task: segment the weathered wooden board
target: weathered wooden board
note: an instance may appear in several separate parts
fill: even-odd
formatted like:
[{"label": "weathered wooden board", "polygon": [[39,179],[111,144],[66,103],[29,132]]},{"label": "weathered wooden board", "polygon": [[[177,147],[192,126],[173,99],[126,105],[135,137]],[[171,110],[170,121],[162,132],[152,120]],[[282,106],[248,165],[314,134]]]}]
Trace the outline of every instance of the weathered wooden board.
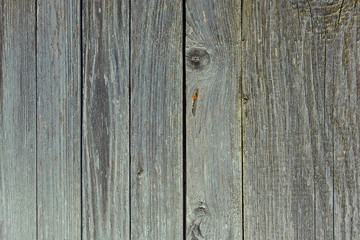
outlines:
[{"label": "weathered wooden board", "polygon": [[[186,239],[242,239],[242,176],[241,135],[241,37],[241,0],[220,1],[216,0],[187,0],[186,5],[186,126],[186,218]],[[198,96],[193,110],[193,94],[198,88]]]},{"label": "weathered wooden board", "polygon": [[337,7],[342,10],[338,14],[336,30],[328,41],[326,69],[326,79],[327,91],[326,96],[328,108],[328,114],[332,124],[332,139],[334,168],[334,239],[342,239],[347,240],[360,238],[360,28],[360,2],[356,1],[344,1]]},{"label": "weathered wooden board", "polygon": [[36,67],[35,44],[35,22],[36,16],[35,1],[23,1],[1,0],[0,5],[0,239],[13,240],[23,239],[36,240],[36,235]]},{"label": "weathered wooden board", "polygon": [[189,0],[185,1],[95,0],[58,0],[16,1],[2,0],[0,7],[0,239],[60,239],[134,239],[138,240],[179,239],[357,239],[360,235],[360,97],[360,4],[354,0],[269,0],[265,1],[239,0]]},{"label": "weathered wooden board", "polygon": [[80,62],[80,2],[68,0],[37,0],[37,93],[38,97],[37,112],[37,150],[38,210],[38,239],[69,239],[76,240],[81,238],[81,212],[80,143],[81,117],[80,105],[81,101]]},{"label": "weathered wooden board", "polygon": [[150,1],[132,0],[131,5],[131,55],[130,59],[131,99],[131,214],[131,239],[143,240],[172,239],[183,239],[183,234],[183,139],[182,135],[183,127],[183,113],[182,48],[182,1],[177,0],[165,1]]},{"label": "weathered wooden board", "polygon": [[129,78],[129,1],[125,0],[119,1],[115,0],[103,1],[92,0],[84,1],[83,24],[84,91],[83,108],[83,189],[83,239],[129,239],[130,216],[129,197]]},{"label": "weathered wooden board", "polygon": [[[326,8],[317,1],[292,1],[278,0],[276,1],[245,1],[243,22],[244,54],[243,90],[248,99],[244,104],[244,154],[244,225],[245,239],[333,239],[333,171],[331,136],[326,130],[330,127],[326,114],[325,97],[326,41],[325,20],[320,10]],[[324,22],[317,25],[319,19]]]}]

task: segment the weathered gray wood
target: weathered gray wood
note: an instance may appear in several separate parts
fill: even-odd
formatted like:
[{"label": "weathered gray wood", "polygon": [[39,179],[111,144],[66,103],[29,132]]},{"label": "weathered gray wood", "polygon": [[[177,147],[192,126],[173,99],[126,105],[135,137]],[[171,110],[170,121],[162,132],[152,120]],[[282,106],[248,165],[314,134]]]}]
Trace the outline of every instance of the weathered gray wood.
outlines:
[{"label": "weathered gray wood", "polygon": [[35,74],[36,70],[35,45],[35,1],[23,1],[1,0],[0,5],[0,239],[13,240],[23,239],[36,240],[36,235],[36,79]]},{"label": "weathered gray wood", "polygon": [[38,239],[69,239],[76,240],[81,238],[81,208],[80,147],[80,132],[81,128],[80,119],[81,114],[80,107],[80,94],[81,90],[80,77],[80,2],[69,0],[38,0],[37,19],[37,92],[38,96],[37,113],[37,127],[38,131],[37,152],[38,156],[37,163],[38,197]]},{"label": "weathered gray wood", "polygon": [[129,93],[129,1],[125,0],[119,1],[115,0],[103,1],[92,0],[84,1],[83,24],[84,83],[83,132],[84,139],[83,146],[83,239],[129,239],[130,216],[129,197]]},{"label": "weathered gray wood", "polygon": [[341,16],[338,12],[337,26],[330,39],[328,40],[326,70],[326,79],[327,91],[326,96],[328,108],[328,115],[331,120],[331,129],[333,136],[332,140],[334,168],[334,239],[342,239],[347,240],[360,238],[360,132],[360,28],[360,3],[357,1],[343,1],[342,5],[338,4],[338,10],[341,5]]},{"label": "weathered gray wood", "polygon": [[[187,164],[186,169],[187,180],[186,189],[187,195],[186,207],[187,239],[242,239],[242,167],[241,144],[241,30],[241,0],[220,1],[216,0],[187,0],[186,5],[186,133]],[[193,96],[195,89],[199,89],[194,111],[192,111]]]},{"label": "weathered gray wood", "polygon": [[248,100],[243,102],[244,130],[244,223],[245,239],[333,239],[333,176],[332,149],[329,144],[331,135],[327,133],[329,122],[326,118],[325,103],[326,34],[325,27],[331,19],[324,19],[321,13],[326,8],[325,4],[321,5],[320,1],[292,1],[279,0],[275,1],[244,1],[243,35],[245,52],[244,59],[243,90]]},{"label": "weathered gray wood", "polygon": [[[359,96],[360,58],[359,3],[354,0],[290,0],[245,1],[237,0],[188,0],[186,8],[186,63],[182,62],[183,47],[182,1],[116,1],[82,0],[83,12],[79,12],[81,1],[58,0],[16,1],[2,0],[0,7],[0,239],[72,239],[155,239],[182,239],[184,226],[186,239],[356,239],[360,234],[360,123]],[[83,37],[83,99],[81,99],[81,30]],[[186,171],[186,209],[183,209],[183,171]],[[183,97],[183,64],[186,64],[186,91]],[[183,165],[183,146],[186,142],[186,165]],[[81,13],[83,17],[83,29],[79,29]],[[81,147],[81,129],[83,129],[83,143]],[[183,226],[184,211],[187,225]],[[197,88],[197,99],[192,98]],[[183,100],[186,107],[183,117]]]},{"label": "weathered gray wood", "polygon": [[182,1],[177,0],[165,1],[150,1],[132,0],[131,5],[131,66],[130,70],[131,84],[131,239],[144,240],[173,239],[183,239],[183,185],[183,168],[182,107],[183,92],[182,69]]}]

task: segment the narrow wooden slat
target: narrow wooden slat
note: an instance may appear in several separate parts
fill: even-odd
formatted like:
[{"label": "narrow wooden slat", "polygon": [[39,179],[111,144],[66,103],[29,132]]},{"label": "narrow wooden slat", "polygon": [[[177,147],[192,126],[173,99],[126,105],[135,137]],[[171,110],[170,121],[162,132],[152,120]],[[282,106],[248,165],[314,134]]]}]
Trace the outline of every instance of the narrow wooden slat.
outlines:
[{"label": "narrow wooden slat", "polygon": [[36,82],[35,33],[35,1],[23,1],[1,0],[0,5],[0,239],[13,240],[23,239],[36,240],[36,235]]},{"label": "narrow wooden slat", "polygon": [[[241,0],[220,1],[216,0],[187,0],[186,5],[186,141],[186,160],[187,164],[186,169],[187,180],[186,187],[187,197],[186,203],[187,227],[186,239],[242,239],[242,167],[241,144],[241,34]],[[194,110],[192,97],[196,89],[199,89]]]},{"label": "narrow wooden slat", "polygon": [[80,132],[81,128],[80,119],[80,87],[80,2],[69,0],[38,0],[37,19],[37,88],[38,96],[37,127],[38,131],[37,152],[38,156],[37,163],[38,195],[38,239],[68,239],[75,240],[80,239],[81,194],[80,163]]},{"label": "narrow wooden slat", "polygon": [[334,239],[341,239],[345,240],[358,239],[360,235],[360,28],[360,3],[356,1],[345,1],[341,6],[341,14],[338,19],[338,30],[329,45],[327,52],[327,76],[326,80],[327,88],[327,94],[328,116],[331,118],[333,138],[332,140],[334,153],[333,157],[334,165]]},{"label": "narrow wooden slat", "polygon": [[182,92],[182,1],[177,0],[163,1],[153,1],[131,0],[131,66],[130,70],[131,86],[131,239],[144,240],[173,239],[183,239],[183,216],[182,163],[183,159],[182,117]]},{"label": "narrow wooden slat", "polygon": [[129,239],[129,223],[130,219],[129,198],[129,86],[129,1],[125,0],[119,1],[115,0],[103,1],[92,0],[83,2],[83,24],[84,28],[83,37],[84,76],[83,125],[83,212],[83,239]]},{"label": "narrow wooden slat", "polygon": [[244,104],[244,206],[245,210],[244,219],[245,239],[333,239],[333,198],[333,175],[332,150],[330,146],[331,136],[327,132],[330,123],[326,118],[325,107],[326,27],[327,21],[321,14],[326,8],[319,3],[315,8],[316,2],[276,0],[278,1],[244,1],[243,33],[245,54],[244,59],[243,90],[248,99]]}]

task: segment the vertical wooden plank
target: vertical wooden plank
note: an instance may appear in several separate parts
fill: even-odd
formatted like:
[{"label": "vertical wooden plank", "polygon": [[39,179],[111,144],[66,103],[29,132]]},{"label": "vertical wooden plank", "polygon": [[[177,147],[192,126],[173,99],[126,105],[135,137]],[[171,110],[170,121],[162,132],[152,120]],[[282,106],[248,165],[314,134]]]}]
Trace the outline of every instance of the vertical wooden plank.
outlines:
[{"label": "vertical wooden plank", "polygon": [[275,1],[245,1],[243,31],[245,55],[244,60],[243,90],[248,99],[244,104],[244,204],[245,208],[244,221],[245,238],[260,239],[333,239],[333,166],[330,147],[331,137],[328,133],[329,123],[326,117],[325,94],[326,42],[326,30],[332,19],[327,15],[329,10],[321,1],[292,1],[279,0]]},{"label": "vertical wooden plank", "polygon": [[347,240],[359,238],[360,234],[360,125],[360,18],[360,3],[357,1],[344,1],[344,3],[337,8],[340,12],[338,19],[338,31],[332,41],[328,51],[327,73],[328,97],[327,102],[331,110],[328,114],[332,116],[334,160],[334,239],[342,239]]},{"label": "vertical wooden plank", "polygon": [[153,1],[131,0],[131,66],[130,70],[131,88],[131,238],[139,240],[176,239],[183,239],[183,207],[183,179],[182,174],[183,170],[182,117],[183,95],[182,66],[182,1],[177,0],[163,1]]},{"label": "vertical wooden plank", "polygon": [[91,0],[83,2],[84,9],[83,13],[84,87],[83,127],[84,131],[83,160],[83,239],[129,239],[129,223],[130,219],[129,194],[129,80],[129,1],[125,0],[119,1],[112,0],[104,1]]},{"label": "vertical wooden plank", "polygon": [[35,1],[21,1],[1,0],[0,5],[0,239],[14,240],[21,239],[27,239],[32,240],[36,239],[36,85],[35,30]]},{"label": "vertical wooden plank", "polygon": [[37,18],[37,64],[38,110],[37,114],[38,128],[37,168],[38,190],[38,239],[80,239],[80,219],[81,214],[80,201],[81,196],[80,161],[80,133],[81,129],[80,118],[80,93],[81,89],[80,78],[80,2],[68,0],[38,0]]},{"label": "vertical wooden plank", "polygon": [[[241,20],[241,0],[220,1],[216,0],[187,0],[186,5],[186,133],[186,164],[187,181],[186,188],[187,239],[242,239],[242,176],[241,135]],[[195,108],[192,110],[193,100],[193,94],[198,88],[198,96],[195,102]]]}]

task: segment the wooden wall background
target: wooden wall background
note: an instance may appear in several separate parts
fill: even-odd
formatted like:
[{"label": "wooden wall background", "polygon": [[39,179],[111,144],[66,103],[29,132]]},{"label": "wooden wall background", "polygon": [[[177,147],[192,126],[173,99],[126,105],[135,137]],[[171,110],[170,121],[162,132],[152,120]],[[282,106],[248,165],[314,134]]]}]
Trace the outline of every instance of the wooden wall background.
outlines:
[{"label": "wooden wall background", "polygon": [[[356,0],[186,0],[0,0],[0,240],[57,239],[61,240],[110,239],[158,240],[179,239],[197,240],[260,239],[360,239],[360,3]],[[197,100],[192,99],[195,89],[199,89]]]}]

